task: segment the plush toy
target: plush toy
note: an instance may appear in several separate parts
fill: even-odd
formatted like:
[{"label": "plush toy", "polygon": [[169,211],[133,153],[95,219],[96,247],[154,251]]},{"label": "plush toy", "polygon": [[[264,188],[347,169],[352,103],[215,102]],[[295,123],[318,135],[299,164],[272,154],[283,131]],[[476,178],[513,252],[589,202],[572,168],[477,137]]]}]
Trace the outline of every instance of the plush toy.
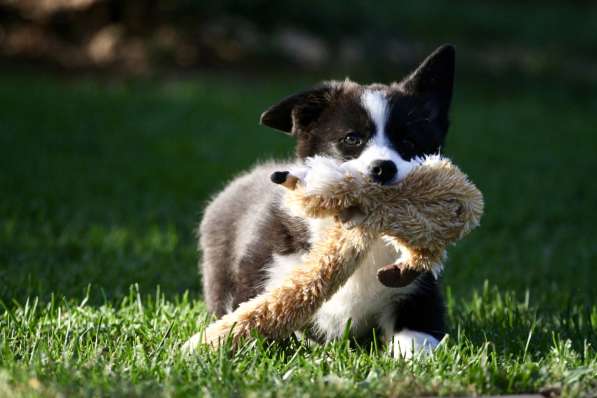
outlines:
[{"label": "plush toy", "polygon": [[234,344],[254,331],[270,338],[284,337],[305,326],[320,306],[333,295],[352,274],[375,240],[383,237],[394,245],[396,251],[401,253],[399,264],[389,264],[378,271],[378,280],[389,286],[399,286],[407,284],[423,271],[433,271],[441,267],[447,246],[460,239],[478,225],[483,211],[483,198],[481,193],[458,168],[445,158],[433,156],[424,159],[399,183],[392,185],[379,185],[364,175],[332,159],[320,157],[309,159],[304,168],[274,173],[271,180],[288,188],[284,201],[294,211],[312,218],[330,218],[329,227],[314,244],[301,265],[294,268],[286,280],[239,306],[236,310],[210,325],[203,334],[194,336],[185,347],[192,350],[199,342],[217,346],[229,336]]}]

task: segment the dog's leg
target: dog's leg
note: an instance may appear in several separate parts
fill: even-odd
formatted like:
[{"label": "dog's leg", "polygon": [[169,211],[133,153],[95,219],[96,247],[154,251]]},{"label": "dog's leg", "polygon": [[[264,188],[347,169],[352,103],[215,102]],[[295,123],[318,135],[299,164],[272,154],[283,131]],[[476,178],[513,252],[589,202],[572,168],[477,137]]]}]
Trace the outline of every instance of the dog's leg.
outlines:
[{"label": "dog's leg", "polygon": [[414,330],[408,328],[396,329],[396,317],[400,315],[393,309],[383,312],[380,320],[380,324],[384,340],[386,344],[388,353],[396,359],[404,359],[409,360],[417,356],[431,354],[438,345],[440,341],[435,337],[425,332]]},{"label": "dog's leg", "polygon": [[419,275],[414,282],[403,288],[399,288],[391,304],[384,309],[379,320],[379,325],[390,354],[395,358],[410,359],[417,355],[431,354],[445,335],[444,313],[445,309],[438,282],[430,271]]}]

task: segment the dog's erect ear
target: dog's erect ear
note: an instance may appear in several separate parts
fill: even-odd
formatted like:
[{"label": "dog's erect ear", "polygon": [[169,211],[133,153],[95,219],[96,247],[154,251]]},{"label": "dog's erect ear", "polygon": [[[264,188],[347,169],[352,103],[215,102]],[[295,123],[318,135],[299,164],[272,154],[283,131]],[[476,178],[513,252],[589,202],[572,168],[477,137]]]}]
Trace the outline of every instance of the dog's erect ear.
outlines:
[{"label": "dog's erect ear", "polygon": [[260,123],[266,126],[294,135],[301,130],[307,130],[309,126],[317,120],[325,108],[329,105],[331,98],[331,92],[332,88],[328,85],[323,85],[312,89],[290,96],[263,112],[260,119]]},{"label": "dog's erect ear", "polygon": [[416,70],[400,82],[403,91],[408,94],[429,96],[435,99],[443,112],[447,113],[451,101],[454,81],[455,59],[455,49],[452,45],[446,44],[438,48],[419,65]]}]

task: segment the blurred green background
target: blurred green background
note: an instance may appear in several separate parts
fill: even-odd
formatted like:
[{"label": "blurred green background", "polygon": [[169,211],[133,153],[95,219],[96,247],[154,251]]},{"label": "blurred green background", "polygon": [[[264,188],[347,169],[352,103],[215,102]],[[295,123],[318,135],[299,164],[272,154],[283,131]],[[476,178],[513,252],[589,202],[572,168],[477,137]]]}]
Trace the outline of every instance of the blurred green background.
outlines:
[{"label": "blurred green background", "polygon": [[195,298],[200,296],[194,230],[205,202],[229,179],[258,160],[292,155],[292,139],[257,125],[259,113],[283,96],[325,79],[350,77],[365,82],[398,80],[438,45],[449,41],[457,46],[457,81],[446,153],[466,170],[486,195],[487,211],[481,228],[452,250],[444,282],[454,297],[468,297],[485,282],[529,298],[550,314],[574,307],[587,314],[595,311],[597,186],[592,180],[597,164],[597,29],[597,7],[590,1],[477,2],[467,1],[370,2],[357,0],[333,1],[167,1],[25,0],[0,2],[0,189],[0,299],[6,303],[34,296],[82,297],[90,284],[93,300],[118,299],[137,281],[143,292],[154,292],[156,284],[170,297],[189,289]]}]

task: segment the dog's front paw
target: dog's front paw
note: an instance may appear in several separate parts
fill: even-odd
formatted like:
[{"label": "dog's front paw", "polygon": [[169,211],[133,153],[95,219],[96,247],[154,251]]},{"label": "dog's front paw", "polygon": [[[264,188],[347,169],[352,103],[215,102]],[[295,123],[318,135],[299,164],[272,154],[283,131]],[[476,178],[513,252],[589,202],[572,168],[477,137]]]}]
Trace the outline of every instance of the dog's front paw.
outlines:
[{"label": "dog's front paw", "polygon": [[403,329],[392,337],[389,347],[392,356],[397,359],[401,358],[406,360],[410,360],[414,357],[429,355],[431,355],[435,349],[440,343],[436,338],[426,333],[405,329]]}]

